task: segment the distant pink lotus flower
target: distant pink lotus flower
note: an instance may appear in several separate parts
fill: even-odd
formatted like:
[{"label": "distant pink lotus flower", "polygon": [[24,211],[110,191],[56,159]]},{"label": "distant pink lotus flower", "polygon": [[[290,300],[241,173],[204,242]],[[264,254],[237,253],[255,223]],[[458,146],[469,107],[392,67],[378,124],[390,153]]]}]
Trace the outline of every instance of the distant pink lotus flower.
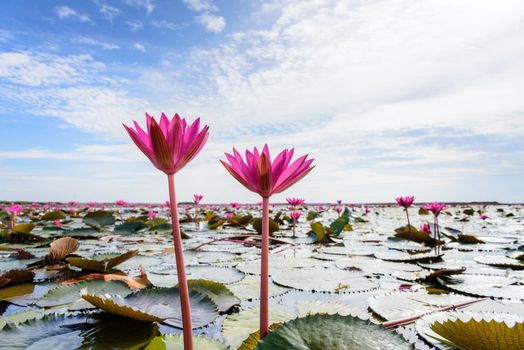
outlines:
[{"label": "distant pink lotus flower", "polygon": [[69,203],[68,201],[68,206],[76,206],[77,203],[74,201],[70,201]]},{"label": "distant pink lotus flower", "polygon": [[204,196],[200,194],[194,194],[194,204],[198,205],[203,198]]},{"label": "distant pink lotus flower", "polygon": [[489,219],[490,218],[486,215],[482,214],[481,216],[480,214],[480,219],[483,220]]},{"label": "distant pink lotus flower", "polygon": [[241,207],[239,203],[235,202],[231,202],[230,205],[233,209],[237,210],[241,208],[239,207]]},{"label": "distant pink lotus flower", "polygon": [[226,213],[226,218],[227,220],[231,220],[234,216],[234,214],[232,213]]},{"label": "distant pink lotus flower", "polygon": [[338,200],[336,201],[339,206],[342,204],[342,200]]},{"label": "distant pink lotus flower", "polygon": [[300,218],[301,214],[301,212],[295,211],[289,214],[290,216],[293,220],[295,222]]},{"label": "distant pink lotus flower", "polygon": [[305,201],[304,199],[294,198],[286,198],[286,200],[288,203],[290,205],[295,208],[303,204]]},{"label": "distant pink lotus flower", "polygon": [[414,200],[414,196],[408,196],[402,197],[398,197],[395,199],[399,206],[403,207],[406,209],[410,207],[413,204]]},{"label": "distant pink lotus flower", "polygon": [[22,213],[24,209],[22,205],[18,204],[16,204],[12,203],[10,207],[7,208],[7,211],[12,214],[20,214]]},{"label": "distant pink lotus flower", "polygon": [[206,143],[209,134],[207,125],[200,129],[200,119],[198,118],[190,125],[176,113],[170,121],[163,112],[159,123],[152,117],[146,113],[147,134],[134,120],[134,129],[124,125],[124,127],[133,141],[154,166],[168,175],[171,217],[173,230],[173,237],[178,278],[182,313],[184,350],[193,350],[191,315],[189,296],[184,260],[175,189],[174,175],[186,165],[199,153]]},{"label": "distant pink lotus flower", "polygon": [[339,215],[343,212],[344,208],[340,206],[337,206],[335,209],[339,216],[341,216]]},{"label": "distant pink lotus flower", "polygon": [[434,216],[439,216],[439,215],[445,208],[445,204],[436,202],[433,203],[424,205],[423,208],[424,209],[432,212]]},{"label": "distant pink lotus flower", "polygon": [[440,240],[440,228],[438,222],[438,217],[441,212],[445,209],[445,204],[443,203],[434,202],[434,203],[424,205],[422,208],[432,212],[434,216],[435,239]]},{"label": "distant pink lotus flower", "polygon": [[50,205],[48,204],[44,204],[43,207],[44,210],[48,210],[50,207]]},{"label": "distant pink lotus flower", "polygon": [[151,220],[155,218],[157,214],[153,211],[148,211],[148,216],[147,216],[149,220]]},{"label": "distant pink lotus flower", "polygon": [[220,161],[231,175],[244,186],[251,191],[260,194],[263,203],[262,232],[261,271],[260,314],[260,340],[267,336],[269,330],[268,265],[269,243],[269,197],[285,190],[307,175],[315,167],[311,166],[313,159],[307,159],[307,154],[292,162],[294,151],[285,149],[272,161],[268,147],[266,144],[260,153],[256,147],[252,151],[246,150],[245,161],[237,150],[233,148],[233,155],[226,153],[228,162]]},{"label": "distant pink lotus flower", "polygon": [[90,207],[95,207],[99,204],[95,201],[90,201],[92,202],[88,202],[87,205]]},{"label": "distant pink lotus flower", "polygon": [[370,211],[370,210],[367,206],[365,207],[364,208],[364,215],[367,215]]},{"label": "distant pink lotus flower", "polygon": [[396,198],[395,199],[399,206],[403,207],[405,211],[407,219],[408,227],[409,234],[411,235],[411,226],[410,221],[408,208],[413,204],[415,196],[406,196],[404,197],[400,196]]},{"label": "distant pink lotus flower", "polygon": [[56,220],[55,222],[54,220],[54,225],[57,227],[61,228],[63,225],[63,224],[60,220]]},{"label": "distant pink lotus flower", "polygon": [[153,208],[153,205],[151,204],[147,204],[145,207],[149,209]]},{"label": "distant pink lotus flower", "polygon": [[315,207],[316,211],[321,212],[325,210],[325,207],[322,205],[318,205]]},{"label": "distant pink lotus flower", "polygon": [[422,224],[419,226],[419,230],[424,233],[430,234],[431,233],[431,229],[429,225],[430,224],[424,223],[426,224]]},{"label": "distant pink lotus flower", "polygon": [[121,206],[127,206],[130,204],[126,202],[127,201],[121,200],[117,200],[115,203],[116,205]]}]

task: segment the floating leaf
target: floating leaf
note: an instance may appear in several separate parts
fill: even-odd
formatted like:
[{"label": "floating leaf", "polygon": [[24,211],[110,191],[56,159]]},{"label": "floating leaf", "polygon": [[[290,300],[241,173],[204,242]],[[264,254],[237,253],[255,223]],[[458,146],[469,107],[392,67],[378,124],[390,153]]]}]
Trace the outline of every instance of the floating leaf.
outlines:
[{"label": "floating leaf", "polygon": [[[252,222],[253,229],[259,234],[262,234],[262,219],[260,218],[254,218]],[[273,220],[274,219],[269,218],[269,234],[272,234],[280,230],[278,223]]]},{"label": "floating leaf", "polygon": [[425,316],[416,322],[415,326],[417,331],[429,342],[438,347],[443,349],[443,344],[462,350],[487,350],[498,349],[503,350],[524,349],[524,319],[520,316],[507,314],[487,313],[459,312],[448,312]]},{"label": "floating leaf", "polygon": [[510,268],[514,270],[524,270],[524,262],[517,259],[513,259],[505,256],[480,256],[473,259],[479,263],[502,268]]},{"label": "floating leaf", "polygon": [[[83,293],[82,297],[91,303],[107,312],[143,321],[154,322],[164,321],[171,326],[182,328],[182,318],[180,306],[180,297],[178,288],[147,288],[131,294],[124,298],[114,295],[97,295],[90,293]],[[189,295],[192,313],[192,324],[194,328],[202,327],[214,321],[219,312],[216,305],[210,298],[203,294],[195,291],[190,291]]]},{"label": "floating leaf", "polygon": [[25,223],[21,223],[14,226],[13,231],[15,233],[29,234],[33,230],[35,226],[34,224]]},{"label": "floating leaf", "polygon": [[228,311],[232,307],[236,305],[240,304],[240,299],[235,296],[224,284],[218,282],[207,280],[188,280],[188,285],[189,289],[199,292],[206,295],[214,301],[218,308],[219,312],[223,313]]},{"label": "floating leaf", "polygon": [[56,240],[51,243],[48,255],[46,257],[46,262],[49,264],[53,264],[59,262],[78,249],[79,245],[79,241],[73,238],[69,237],[64,237]]},{"label": "floating leaf", "polygon": [[316,269],[284,269],[274,272],[272,275],[274,282],[281,285],[305,291],[315,291],[332,292],[349,293],[360,292],[372,290],[378,288],[378,284],[363,277],[359,277],[359,274],[346,271],[338,271],[330,269],[324,269],[318,268]]},{"label": "floating leaf", "polygon": [[137,321],[105,314],[83,315],[60,315],[52,314],[32,319],[19,324],[7,324],[2,331],[0,339],[0,348],[7,349],[127,349],[139,350],[148,344],[158,333],[158,327],[153,324]]},{"label": "floating leaf", "polygon": [[[164,335],[155,337],[144,350],[184,350],[183,335],[181,334],[164,334]],[[193,336],[193,343],[194,349],[199,350],[227,350],[227,347],[222,343],[216,340],[200,336]]]},{"label": "floating leaf", "polygon": [[33,283],[24,283],[20,284],[17,284],[12,286],[8,286],[0,289],[0,301],[5,300],[9,301],[9,300],[33,293],[35,286]]},{"label": "floating leaf", "polygon": [[465,244],[484,244],[485,242],[472,235],[459,234],[457,237],[458,242]]},{"label": "floating leaf", "polygon": [[0,288],[21,283],[28,282],[32,281],[35,275],[34,271],[28,270],[14,269],[5,272],[0,275]]},{"label": "floating leaf", "polygon": [[[260,309],[257,307],[247,309],[235,314],[228,315],[223,324],[223,334],[225,339],[232,349],[237,349],[249,335],[259,330],[259,317]],[[269,320],[271,324],[276,323],[281,323],[289,320],[293,318],[293,316],[289,314],[273,308],[270,308],[269,313]]]},{"label": "floating leaf", "polygon": [[60,210],[54,210],[56,211],[51,211],[46,213],[42,216],[41,220],[48,221],[52,221],[61,220],[66,218],[66,216],[64,212]]},{"label": "floating leaf", "polygon": [[420,231],[416,227],[406,225],[402,227],[395,229],[395,236],[404,239],[413,241],[419,243],[423,243],[432,246],[439,244],[443,244],[444,242],[437,240],[432,237],[427,233]]},{"label": "floating leaf", "polygon": [[84,307],[90,308],[90,305],[86,303],[75,303],[82,300],[82,298],[80,294],[83,289],[90,293],[109,294],[117,294],[124,297],[131,293],[131,292],[126,283],[119,281],[106,281],[102,279],[93,279],[71,284],[62,285],[50,290],[37,302],[37,306],[42,307],[49,307],[69,305],[74,303],[78,305],[73,309],[80,309]]},{"label": "floating leaf", "polygon": [[97,229],[100,229],[106,226],[112,225],[115,223],[115,219],[112,213],[105,211],[95,211],[89,213],[84,216],[83,221],[85,224],[93,227]]},{"label": "floating leaf", "polygon": [[143,221],[128,221],[116,226],[115,227],[113,232],[116,234],[131,234],[141,232],[139,231],[147,229],[150,227]]},{"label": "floating leaf", "polygon": [[67,259],[67,260],[70,265],[78,267],[84,270],[91,271],[107,272],[113,269],[120,264],[138,255],[139,251],[137,250],[131,250],[123,254],[105,254],[95,255],[90,259],[79,257],[71,257]]},{"label": "floating leaf", "polygon": [[[260,298],[260,276],[250,275],[246,275],[241,281],[228,285],[228,287],[234,294],[236,296],[243,300],[251,300]],[[290,289],[277,285],[271,281],[269,281],[269,297],[280,295],[289,291]]]},{"label": "floating leaf", "polygon": [[389,350],[411,349],[411,345],[405,341],[403,337],[380,326],[356,317],[335,315],[317,315],[292,320],[283,324],[263,339],[255,349],[260,350],[297,350],[308,349],[317,350],[330,349]]}]

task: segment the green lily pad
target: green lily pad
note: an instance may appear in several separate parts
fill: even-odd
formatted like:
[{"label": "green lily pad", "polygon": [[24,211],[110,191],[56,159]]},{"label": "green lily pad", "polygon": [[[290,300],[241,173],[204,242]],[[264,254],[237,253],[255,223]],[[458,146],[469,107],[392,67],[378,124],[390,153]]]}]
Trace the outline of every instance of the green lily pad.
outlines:
[{"label": "green lily pad", "polygon": [[139,231],[147,229],[150,227],[143,221],[128,221],[116,226],[115,227],[113,232],[116,234],[131,234],[141,232]]},{"label": "green lily pad", "polygon": [[232,307],[236,305],[240,304],[240,299],[235,296],[224,284],[217,282],[209,280],[188,280],[188,285],[189,289],[199,292],[206,295],[214,301],[218,308],[218,311],[222,313],[226,312]]},{"label": "green lily pad", "polygon": [[[246,275],[241,281],[228,285],[228,289],[230,289],[234,294],[236,296],[243,300],[252,300],[260,298],[260,276],[250,275]],[[272,297],[283,294],[289,291],[291,289],[277,285],[270,280],[269,283],[269,297]]]},{"label": "green lily pad", "polygon": [[[223,324],[223,334],[226,341],[231,347],[233,349],[237,349],[242,343],[245,340],[253,333],[259,330],[259,317],[260,309],[257,307],[247,309],[235,314],[228,315]],[[269,308],[269,318],[270,324],[277,323],[282,323],[293,318],[293,316],[289,314],[273,308]]]},{"label": "green lily pad", "polygon": [[283,324],[261,341],[255,349],[260,350],[298,350],[307,349],[314,350],[337,349],[348,349],[371,350],[378,349],[389,350],[411,349],[411,344],[405,341],[403,337],[380,326],[356,317],[335,315],[316,315],[292,320]]},{"label": "green lily pad", "polygon": [[79,257],[71,257],[67,259],[68,263],[73,266],[78,267],[84,270],[91,271],[107,272],[110,271],[122,263],[138,255],[139,251],[137,250],[131,250],[123,254],[105,254],[95,255],[90,259]]},{"label": "green lily pad", "polygon": [[[173,335],[175,334],[164,334],[164,335],[155,337],[144,350],[184,350],[183,335],[181,334]],[[200,336],[193,336],[193,346],[195,350],[227,350],[227,347],[222,343],[216,340]]]},{"label": "green lily pad", "polygon": [[[82,297],[91,303],[107,312],[138,320],[152,322],[158,322],[163,321],[167,324],[180,328],[182,327],[182,317],[181,313],[179,289],[174,287],[172,288],[146,288],[131,294],[124,298],[117,295],[83,293]],[[193,328],[197,328],[202,327],[214,321],[218,314],[218,310],[216,304],[208,297],[204,294],[194,291],[190,291],[189,295],[191,307],[192,321]]]},{"label": "green lily pad", "polygon": [[51,314],[39,318],[35,318],[19,324],[7,324],[2,331],[0,339],[0,348],[7,349],[53,349],[57,350],[76,349],[126,349],[139,350],[149,343],[158,333],[158,327],[154,324],[137,321],[105,314],[83,315],[78,314],[70,315],[61,315]]},{"label": "green lily pad", "polygon": [[524,349],[524,317],[508,314],[464,312],[460,311],[458,312],[451,312],[441,313],[425,316],[416,322],[415,327],[419,334],[430,343],[438,348],[445,349],[451,348],[465,350],[487,350],[498,349],[503,350]]},{"label": "green lily pad", "polygon": [[72,309],[93,308],[90,304],[83,302],[80,291],[85,290],[91,293],[110,294],[117,294],[124,297],[131,293],[131,291],[127,285],[127,284],[121,281],[106,281],[102,279],[93,279],[72,284],[62,285],[50,290],[37,302],[37,306],[47,308],[49,307],[62,306],[74,304]]},{"label": "green lily pad", "polygon": [[[262,234],[262,219],[260,218],[256,218],[252,220],[252,224],[253,228],[258,234]],[[269,234],[271,234],[280,230],[278,223],[273,220],[274,219],[269,218]]]},{"label": "green lily pad", "polygon": [[65,219],[66,217],[65,213],[62,211],[56,210],[54,211],[48,212],[44,214],[41,218],[41,220],[46,221],[53,221]]},{"label": "green lily pad", "polygon": [[111,212],[103,211],[96,211],[88,213],[84,216],[83,221],[85,224],[100,230],[102,228],[106,226],[113,225],[115,222],[115,218]]},{"label": "green lily pad", "polygon": [[369,291],[378,288],[378,283],[369,280],[354,273],[342,270],[322,269],[283,269],[272,274],[273,281],[280,285],[306,291],[315,291],[345,293],[351,293]]},{"label": "green lily pad", "polygon": [[413,241],[419,243],[423,243],[432,246],[444,243],[444,242],[437,240],[432,237],[427,233],[420,231],[416,227],[406,225],[402,227],[395,229],[395,236],[404,239]]}]

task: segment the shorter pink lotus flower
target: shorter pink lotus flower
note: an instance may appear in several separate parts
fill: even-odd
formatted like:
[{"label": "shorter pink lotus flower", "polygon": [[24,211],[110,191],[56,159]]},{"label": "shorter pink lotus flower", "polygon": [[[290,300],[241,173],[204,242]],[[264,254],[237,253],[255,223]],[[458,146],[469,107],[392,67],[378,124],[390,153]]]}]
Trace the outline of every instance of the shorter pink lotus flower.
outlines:
[{"label": "shorter pink lotus flower", "polygon": [[90,201],[92,202],[88,202],[87,205],[90,207],[95,207],[99,204],[95,201]]},{"label": "shorter pink lotus flower", "polygon": [[74,209],[70,209],[69,212],[71,215],[75,214],[75,210]]},{"label": "shorter pink lotus flower", "polygon": [[130,204],[123,200],[118,200],[114,203],[116,203],[116,205],[121,206],[127,206]]},{"label": "shorter pink lotus flower", "polygon": [[344,208],[340,206],[337,206],[335,209],[336,211],[339,215],[343,212]]},{"label": "shorter pink lotus flower", "polygon": [[290,205],[295,208],[303,204],[305,201],[304,199],[294,198],[286,198],[286,200],[288,203]]},{"label": "shorter pink lotus flower", "polygon": [[419,230],[424,233],[430,234],[431,233],[431,229],[429,225],[430,224],[424,223],[426,224],[422,224],[419,226]]},{"label": "shorter pink lotus flower", "polygon": [[336,201],[339,206],[342,204],[342,200],[338,200]]},{"label": "shorter pink lotus flower", "polygon": [[233,209],[237,210],[241,208],[239,207],[241,207],[239,203],[235,202],[231,202],[230,205]]},{"label": "shorter pink lotus flower", "polygon": [[24,209],[22,205],[12,203],[10,207],[8,208],[7,209],[8,212],[12,214],[20,214],[22,213]]},{"label": "shorter pink lotus flower", "polygon": [[198,205],[203,198],[204,196],[200,194],[194,194],[194,204],[197,205]]},{"label": "shorter pink lotus flower", "polygon": [[227,220],[231,220],[234,216],[234,214],[232,213],[226,213],[226,218]]},{"label": "shorter pink lotus flower", "polygon": [[439,216],[439,215],[445,208],[445,204],[443,203],[434,202],[434,203],[424,205],[423,208],[424,209],[432,212],[434,216]]},{"label": "shorter pink lotus flower", "polygon": [[317,205],[315,208],[315,209],[317,212],[321,212],[325,210],[325,207],[322,205]]},{"label": "shorter pink lotus flower", "polygon": [[56,220],[55,222],[54,220],[54,224],[57,228],[58,226],[59,228],[63,226],[63,224],[60,220]]},{"label": "shorter pink lotus flower", "polygon": [[403,197],[398,197],[395,199],[399,206],[403,207],[407,209],[408,208],[413,204],[414,200],[414,196],[407,196]]},{"label": "shorter pink lotus flower", "polygon": [[157,214],[153,211],[148,211],[148,216],[147,216],[149,220],[151,220],[155,218]]},{"label": "shorter pink lotus flower", "polygon": [[480,214],[480,219],[483,220],[489,219],[490,218],[486,215],[482,214],[481,216]]},{"label": "shorter pink lotus flower", "polygon": [[292,220],[293,218],[293,222],[296,223],[300,217],[301,216],[301,212],[295,211],[294,211],[289,214],[289,215]]}]

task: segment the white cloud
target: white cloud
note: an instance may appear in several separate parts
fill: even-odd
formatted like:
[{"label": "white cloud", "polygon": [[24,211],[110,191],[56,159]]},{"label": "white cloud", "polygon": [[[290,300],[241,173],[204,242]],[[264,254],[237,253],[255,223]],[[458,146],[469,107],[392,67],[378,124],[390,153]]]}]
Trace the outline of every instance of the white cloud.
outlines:
[{"label": "white cloud", "polygon": [[134,43],[132,47],[135,50],[143,52],[146,52],[146,49],[144,45],[140,43]]},{"label": "white cloud", "polygon": [[0,29],[0,43],[5,42],[7,42],[13,39],[13,34],[9,31],[4,29]]},{"label": "white cloud", "polygon": [[184,0],[184,1],[189,9],[195,11],[199,12],[202,11],[216,11],[219,9],[218,8],[212,1],[208,0]]},{"label": "white cloud", "polygon": [[107,20],[111,22],[113,21],[113,19],[121,13],[121,10],[115,7],[110,6],[106,4],[100,3],[99,4],[98,2],[100,14],[101,12]]},{"label": "white cloud", "polygon": [[179,30],[183,29],[185,26],[184,24],[179,24],[167,21],[161,20],[163,21],[156,20],[151,21],[151,23],[154,27],[159,28],[167,29],[176,31]]},{"label": "white cloud", "polygon": [[198,16],[197,19],[201,24],[205,27],[206,31],[211,32],[218,33],[222,31],[223,31],[226,26],[226,22],[224,18],[225,17],[213,15],[208,13],[202,13],[204,14]]},{"label": "white cloud", "polygon": [[143,23],[140,21],[126,21],[126,23],[129,27],[131,31],[138,31],[143,29]]},{"label": "white cloud", "polygon": [[143,7],[148,15],[152,13],[155,7],[155,6],[151,0],[123,0],[124,3],[130,6],[136,7],[138,8]]},{"label": "white cloud", "polygon": [[60,6],[55,8],[55,11],[57,15],[60,19],[64,19],[71,18],[79,20],[81,22],[87,23],[94,24],[94,23],[90,18],[88,15],[79,13],[70,7],[66,6]]},{"label": "white cloud", "polygon": [[100,47],[104,49],[105,50],[116,50],[120,48],[118,45],[111,43],[100,41],[93,38],[82,36],[78,36],[75,41],[79,43],[91,45]]}]

